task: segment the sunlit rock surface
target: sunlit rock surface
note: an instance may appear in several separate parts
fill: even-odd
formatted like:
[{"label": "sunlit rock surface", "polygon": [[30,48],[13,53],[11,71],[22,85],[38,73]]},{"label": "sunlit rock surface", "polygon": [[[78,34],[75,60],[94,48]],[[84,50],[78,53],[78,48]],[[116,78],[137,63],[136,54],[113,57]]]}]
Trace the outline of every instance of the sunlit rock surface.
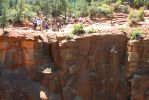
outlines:
[{"label": "sunlit rock surface", "polygon": [[128,41],[127,36],[122,34],[116,33],[94,33],[92,34],[87,34],[80,36],[76,36],[72,39],[67,39],[66,40],[67,36],[63,35],[54,36],[54,37],[49,36],[45,37],[41,35],[39,37],[37,33],[37,35],[26,38],[23,36],[0,36],[0,93],[0,100],[6,99],[11,100],[47,100],[131,100],[148,100],[149,95],[148,90],[149,92],[148,70],[149,58],[148,54],[149,44],[149,40],[135,41]]}]

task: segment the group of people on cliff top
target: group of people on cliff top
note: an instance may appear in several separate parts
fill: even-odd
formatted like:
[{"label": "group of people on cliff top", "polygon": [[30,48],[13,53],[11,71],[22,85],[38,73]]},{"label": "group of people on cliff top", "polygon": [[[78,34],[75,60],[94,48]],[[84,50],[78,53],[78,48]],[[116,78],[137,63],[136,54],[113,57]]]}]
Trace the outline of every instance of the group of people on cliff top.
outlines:
[{"label": "group of people on cliff top", "polygon": [[33,26],[34,30],[36,30],[38,26],[40,30],[44,29],[48,30],[49,28],[48,23],[46,17],[43,21],[43,19],[38,17],[34,17],[33,22]]},{"label": "group of people on cliff top", "polygon": [[[27,16],[25,19],[25,27],[31,27],[29,26],[33,27],[34,30],[38,30],[42,31],[43,30],[47,30],[52,29],[52,31],[58,31],[62,29],[66,23],[69,24],[83,23],[81,24],[91,23],[91,21],[87,18],[79,17],[75,17],[69,18],[62,15],[55,17],[48,18],[43,15],[44,14],[38,13],[37,15],[33,17],[31,21],[29,21],[28,20]],[[30,23],[31,22],[31,25]]]},{"label": "group of people on cliff top", "polygon": [[35,30],[41,30],[39,31],[43,30],[47,30],[51,28],[53,31],[59,31],[61,29],[65,22],[64,23],[64,18],[59,16],[60,17],[54,18],[49,19],[51,18],[48,19],[47,17],[39,17],[35,16],[32,20],[33,28]]}]

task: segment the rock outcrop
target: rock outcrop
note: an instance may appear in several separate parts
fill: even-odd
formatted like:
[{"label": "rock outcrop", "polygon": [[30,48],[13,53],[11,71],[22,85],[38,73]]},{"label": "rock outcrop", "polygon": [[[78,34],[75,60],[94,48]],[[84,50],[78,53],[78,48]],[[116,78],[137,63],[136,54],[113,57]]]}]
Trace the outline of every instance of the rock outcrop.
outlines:
[{"label": "rock outcrop", "polygon": [[126,36],[122,35],[112,35],[107,34],[103,35],[93,35],[82,37],[77,38],[74,40],[63,40],[59,42],[59,55],[56,59],[60,58],[60,75],[62,80],[63,88],[63,93],[65,100],[77,100],[77,98],[81,98],[78,100],[100,100],[98,99],[105,100],[126,100],[125,87],[124,80],[125,80],[123,67],[127,59],[126,60],[127,40],[128,40]]},{"label": "rock outcrop", "polygon": [[[41,72],[45,69],[50,66],[51,66],[52,62],[51,61],[49,52],[50,48],[49,49],[49,44],[44,42],[42,38],[40,36],[36,36],[32,39],[27,39],[23,37],[16,37],[0,36],[0,68],[2,68],[0,76],[0,100],[2,100],[6,98],[8,100],[40,100],[40,92],[41,87],[40,83],[44,80],[44,74]],[[50,99],[53,100],[59,100],[57,99]],[[56,98],[56,96],[51,97],[54,98]],[[45,88],[47,88],[46,85]]]},{"label": "rock outcrop", "polygon": [[148,93],[149,89],[149,40],[144,40],[142,41],[132,41],[128,43],[128,62],[126,68],[126,73],[127,71],[126,75],[131,83],[131,98],[132,96],[131,100],[149,100],[149,91]]},{"label": "rock outcrop", "polygon": [[[0,68],[2,69],[0,72],[0,93],[5,90],[0,96],[0,100],[7,94],[10,94],[9,98],[12,98],[12,100],[26,100],[38,100],[42,98],[42,100],[46,99],[51,100],[131,100],[149,100],[149,51],[149,40],[135,41],[128,41],[127,36],[119,34],[89,34],[91,35],[79,36],[73,39],[68,40],[63,37],[57,37],[55,41],[50,41],[50,43],[47,43],[39,36],[34,37],[34,39],[26,39],[22,37],[14,37],[0,36]],[[43,90],[39,87],[44,87],[44,90]],[[14,91],[5,91],[9,89]],[[46,69],[45,73],[42,72]],[[47,88],[48,92],[45,91]],[[52,70],[52,73],[49,72]]]}]

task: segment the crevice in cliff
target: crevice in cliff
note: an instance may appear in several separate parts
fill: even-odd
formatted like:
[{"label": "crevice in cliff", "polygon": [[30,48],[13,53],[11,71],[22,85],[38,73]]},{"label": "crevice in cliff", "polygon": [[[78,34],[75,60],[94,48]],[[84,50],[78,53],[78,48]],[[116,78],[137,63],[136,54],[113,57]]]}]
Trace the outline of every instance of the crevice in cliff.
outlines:
[{"label": "crevice in cliff", "polygon": [[57,78],[56,82],[57,81],[56,85],[57,85],[59,91],[58,92],[60,95],[60,99],[63,100],[64,100],[63,90],[61,77],[60,72],[60,67],[61,69],[60,62],[60,55],[59,46],[59,42],[57,41],[55,42],[49,43],[49,49],[50,47],[49,52],[49,54],[52,62],[52,66],[53,65],[51,69],[52,69],[52,73],[56,75],[55,78]]}]

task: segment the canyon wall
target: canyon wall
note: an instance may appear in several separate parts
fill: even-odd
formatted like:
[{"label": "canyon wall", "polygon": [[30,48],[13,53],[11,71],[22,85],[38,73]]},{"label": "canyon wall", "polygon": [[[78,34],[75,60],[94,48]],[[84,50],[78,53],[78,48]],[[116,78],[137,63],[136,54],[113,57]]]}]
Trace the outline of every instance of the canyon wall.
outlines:
[{"label": "canyon wall", "polygon": [[124,69],[124,65],[127,59],[126,60],[127,48],[127,42],[128,40],[126,36],[122,35],[112,35],[107,34],[103,35],[91,35],[83,37],[76,38],[75,40],[63,40],[59,42],[59,46],[60,68],[61,75],[60,75],[63,82],[63,92],[65,100],[77,100],[77,98],[81,98],[78,100],[100,100],[98,99],[105,100],[127,100],[126,86],[125,82]]},{"label": "canyon wall", "polygon": [[134,100],[149,100],[149,40],[144,40],[142,41],[132,41],[128,42],[128,62],[126,68],[126,75],[131,84],[131,99]]},{"label": "canyon wall", "polygon": [[[49,51],[50,50],[49,45],[49,44],[44,42],[42,38],[40,36],[36,36],[32,38],[28,39],[24,37],[14,37],[4,36],[0,36],[0,95],[0,100],[5,100],[3,99],[10,100],[40,100],[40,93],[43,89],[41,87],[47,88],[44,85],[40,84],[44,78],[44,74],[41,72],[44,70],[52,64]],[[46,94],[50,93],[51,92],[46,92]],[[53,100],[58,100],[56,99],[50,99]],[[47,98],[49,96],[48,94]]]},{"label": "canyon wall", "polygon": [[0,60],[1,64],[5,64],[5,66],[13,68],[14,66],[15,68],[20,66],[29,67],[26,69],[29,69],[35,66],[38,66],[44,64],[48,64],[48,56],[46,55],[49,51],[48,46],[47,44],[43,42],[43,40],[39,37],[38,36],[33,38],[34,39],[27,39],[23,37],[13,37],[1,36],[0,39]]},{"label": "canyon wall", "polygon": [[[20,37],[14,37],[0,36],[0,66],[5,66],[1,68],[8,68],[14,72],[18,69],[23,68],[23,71],[25,71],[24,77],[26,77],[30,80],[36,83],[41,85],[49,90],[52,95],[50,94],[49,100],[111,100],[149,100],[149,66],[148,68],[149,60],[149,40],[137,41],[128,41],[127,36],[119,34],[91,34],[93,35],[79,36],[74,39],[67,40],[65,37],[59,38],[58,36],[56,40],[49,43],[45,43],[42,38],[38,36],[31,39],[27,39]],[[53,73],[49,74],[43,74],[41,71],[49,67],[53,69]],[[53,63],[55,67],[52,67]],[[27,98],[32,97],[31,95]],[[30,100],[35,100],[33,99],[27,99]]]}]

